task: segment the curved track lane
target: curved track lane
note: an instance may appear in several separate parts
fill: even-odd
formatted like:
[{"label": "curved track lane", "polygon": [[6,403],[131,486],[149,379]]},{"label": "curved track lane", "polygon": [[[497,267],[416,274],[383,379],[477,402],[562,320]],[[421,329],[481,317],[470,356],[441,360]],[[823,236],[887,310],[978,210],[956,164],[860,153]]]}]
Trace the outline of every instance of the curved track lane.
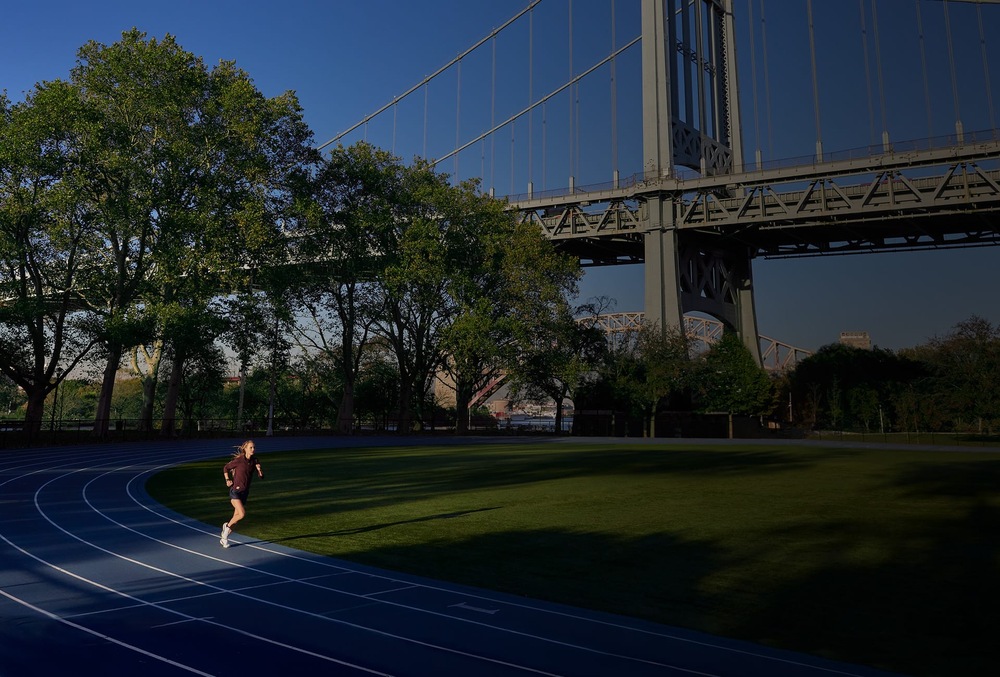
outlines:
[{"label": "curved track lane", "polygon": [[[884,673],[630,619],[541,602],[361,566],[235,535],[231,549],[220,548],[217,528],[176,514],[151,499],[142,487],[150,475],[172,465],[229,454],[232,440],[7,451],[0,454],[0,677],[46,676],[70,670],[77,674],[166,675],[271,675],[290,670],[294,674],[425,676],[591,675],[603,677],[668,675],[865,676]],[[263,455],[290,449],[366,444],[400,444],[400,439],[270,438]]]}]

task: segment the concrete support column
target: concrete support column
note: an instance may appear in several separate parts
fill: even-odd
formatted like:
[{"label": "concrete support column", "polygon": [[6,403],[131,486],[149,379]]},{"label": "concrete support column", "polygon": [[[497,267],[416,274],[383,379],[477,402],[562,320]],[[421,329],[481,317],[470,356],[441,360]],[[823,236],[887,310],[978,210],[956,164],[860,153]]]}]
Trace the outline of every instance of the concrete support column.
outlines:
[{"label": "concrete support column", "polygon": [[744,283],[737,294],[737,300],[739,324],[738,331],[744,343],[756,360],[757,364],[762,365],[762,357],[760,349],[760,341],[757,327],[750,260],[748,260]]},{"label": "concrete support column", "polygon": [[662,332],[669,326],[683,327],[683,317],[681,299],[677,234],[673,227],[671,205],[661,197],[651,197],[646,205],[649,211],[649,228],[644,236],[644,296],[645,318],[647,323],[657,323]]}]

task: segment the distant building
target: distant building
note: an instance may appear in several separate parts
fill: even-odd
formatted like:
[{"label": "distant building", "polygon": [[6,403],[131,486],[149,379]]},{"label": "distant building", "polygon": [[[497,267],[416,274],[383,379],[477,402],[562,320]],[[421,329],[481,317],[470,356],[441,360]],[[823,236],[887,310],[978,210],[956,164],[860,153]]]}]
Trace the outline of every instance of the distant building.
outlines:
[{"label": "distant building", "polygon": [[839,343],[860,349],[871,350],[872,347],[871,338],[867,331],[846,331],[840,333]]}]

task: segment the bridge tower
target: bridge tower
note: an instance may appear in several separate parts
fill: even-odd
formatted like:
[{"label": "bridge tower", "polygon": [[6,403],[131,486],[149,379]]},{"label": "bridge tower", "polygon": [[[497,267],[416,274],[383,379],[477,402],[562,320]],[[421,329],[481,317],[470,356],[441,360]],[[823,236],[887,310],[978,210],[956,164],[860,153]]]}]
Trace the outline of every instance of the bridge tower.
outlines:
[{"label": "bridge tower", "polygon": [[686,167],[708,177],[743,171],[732,0],[642,0],[642,57],[643,163],[646,182],[655,189],[643,195],[645,287],[644,300],[646,319],[662,326],[683,326],[685,312],[698,311],[711,315],[736,331],[759,363],[761,359],[754,306],[750,249],[736,242],[678,229],[683,207],[682,192],[674,181],[678,167]]}]

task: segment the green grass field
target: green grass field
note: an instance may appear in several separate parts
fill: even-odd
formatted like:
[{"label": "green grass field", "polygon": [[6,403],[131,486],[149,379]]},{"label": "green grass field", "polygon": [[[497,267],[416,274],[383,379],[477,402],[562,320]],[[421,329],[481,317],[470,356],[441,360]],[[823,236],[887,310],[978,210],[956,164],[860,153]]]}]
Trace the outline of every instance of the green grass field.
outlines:
[{"label": "green grass field", "polygon": [[[246,520],[237,527],[243,535],[362,563],[676,625],[915,675],[993,675],[1000,655],[1000,452],[909,451],[780,446],[521,444],[347,449],[267,453],[266,441],[258,446],[266,477],[254,484]],[[155,498],[174,509],[214,526],[232,514],[219,472],[225,458],[170,469],[151,478],[146,488]]]}]

